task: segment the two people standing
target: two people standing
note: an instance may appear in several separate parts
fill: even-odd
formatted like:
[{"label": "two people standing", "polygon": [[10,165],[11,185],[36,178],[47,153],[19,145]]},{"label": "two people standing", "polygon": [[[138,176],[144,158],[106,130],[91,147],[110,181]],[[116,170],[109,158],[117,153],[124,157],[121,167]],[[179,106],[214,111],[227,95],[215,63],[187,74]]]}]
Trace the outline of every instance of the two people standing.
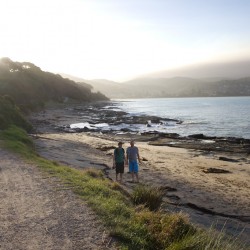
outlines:
[{"label": "two people standing", "polygon": [[124,171],[124,164],[129,165],[129,172],[131,173],[132,181],[133,182],[134,182],[136,178],[136,182],[139,182],[139,178],[138,174],[139,168],[138,161],[140,162],[139,148],[134,145],[135,144],[134,140],[130,140],[130,147],[127,148],[126,153],[126,158],[125,155],[125,151],[122,147],[122,142],[118,142],[118,147],[114,150],[113,165],[116,169],[116,181],[118,181],[118,175],[120,175],[120,181],[122,182],[123,175]]}]

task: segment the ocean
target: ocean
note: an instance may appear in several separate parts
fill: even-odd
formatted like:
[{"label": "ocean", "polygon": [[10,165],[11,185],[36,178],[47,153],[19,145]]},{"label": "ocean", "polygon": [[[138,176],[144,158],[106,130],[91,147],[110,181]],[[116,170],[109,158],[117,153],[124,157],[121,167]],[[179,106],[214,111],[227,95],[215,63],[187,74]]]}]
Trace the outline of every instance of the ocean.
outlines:
[{"label": "ocean", "polygon": [[181,121],[181,123],[170,122],[163,124],[152,124],[149,129],[144,126],[141,130],[146,131],[155,130],[170,133],[177,133],[183,136],[194,134],[203,134],[207,136],[228,137],[234,137],[250,139],[250,97],[204,97],[200,98],[163,98],[141,99],[131,99],[113,100],[117,108],[129,113],[129,115],[149,115],[158,116],[164,118],[176,119]]}]

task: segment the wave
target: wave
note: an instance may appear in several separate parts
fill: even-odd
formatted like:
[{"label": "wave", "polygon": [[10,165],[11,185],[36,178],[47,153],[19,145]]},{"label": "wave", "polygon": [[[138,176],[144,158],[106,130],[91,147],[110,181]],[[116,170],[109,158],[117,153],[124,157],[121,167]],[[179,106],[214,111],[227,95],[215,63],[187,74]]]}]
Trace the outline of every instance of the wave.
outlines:
[{"label": "wave", "polygon": [[210,123],[209,122],[201,121],[196,121],[191,120],[187,121],[183,121],[182,124],[185,125],[200,125],[198,124],[202,125],[206,125]]}]

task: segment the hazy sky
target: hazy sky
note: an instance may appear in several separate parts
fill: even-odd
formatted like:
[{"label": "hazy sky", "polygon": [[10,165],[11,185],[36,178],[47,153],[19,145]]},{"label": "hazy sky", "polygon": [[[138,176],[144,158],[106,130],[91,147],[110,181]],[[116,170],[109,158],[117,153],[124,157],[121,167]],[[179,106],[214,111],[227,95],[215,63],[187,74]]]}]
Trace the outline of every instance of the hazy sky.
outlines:
[{"label": "hazy sky", "polygon": [[250,0],[117,0],[45,0],[41,1],[29,0],[0,0],[0,57],[9,57],[15,61],[29,61],[47,71],[65,73],[88,79],[103,78],[114,80],[125,80],[141,74],[201,62],[226,61],[250,58]]}]

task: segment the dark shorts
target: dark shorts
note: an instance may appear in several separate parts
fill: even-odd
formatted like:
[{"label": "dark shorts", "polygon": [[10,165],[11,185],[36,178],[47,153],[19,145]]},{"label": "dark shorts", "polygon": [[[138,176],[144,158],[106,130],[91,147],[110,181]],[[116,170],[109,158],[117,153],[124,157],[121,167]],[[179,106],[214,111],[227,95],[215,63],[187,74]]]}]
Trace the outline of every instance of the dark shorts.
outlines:
[{"label": "dark shorts", "polygon": [[116,165],[116,171],[117,175],[119,173],[124,173],[124,162],[117,162]]}]

